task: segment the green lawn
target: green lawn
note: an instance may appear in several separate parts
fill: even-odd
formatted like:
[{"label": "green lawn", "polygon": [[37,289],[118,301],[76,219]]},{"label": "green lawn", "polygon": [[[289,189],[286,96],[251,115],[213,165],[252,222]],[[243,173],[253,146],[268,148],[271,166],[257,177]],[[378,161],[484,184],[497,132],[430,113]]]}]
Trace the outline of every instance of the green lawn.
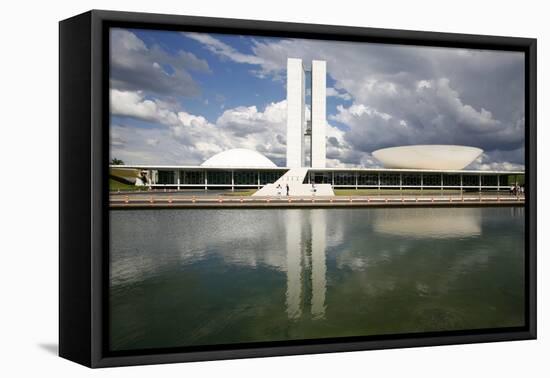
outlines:
[{"label": "green lawn", "polygon": [[[115,192],[122,191],[120,192],[129,191],[142,191],[147,192],[149,191],[148,187],[144,186],[136,186],[131,184],[123,183],[112,178],[109,178],[109,188],[111,192]],[[255,193],[258,189],[250,189],[246,190],[237,190],[233,192],[228,190],[220,194],[226,196],[250,196]]]},{"label": "green lawn", "polygon": [[109,187],[110,191],[134,191],[147,190],[147,188],[145,187],[140,187],[133,185],[120,182],[111,178],[109,178]]},{"label": "green lawn", "polygon": [[[444,189],[446,190],[434,189],[426,189],[422,190],[416,189],[405,189],[401,190],[397,189],[385,189],[379,190],[375,188],[370,189],[334,189],[335,195],[338,196],[362,196],[385,195],[418,195],[461,194],[460,190]],[[121,191],[148,191],[148,188],[143,186],[141,187],[120,182],[110,178],[109,183],[110,191],[114,192]],[[226,196],[252,196],[258,189],[248,189],[246,190],[237,190],[233,192],[228,190],[220,194]]]},{"label": "green lawn", "polygon": [[248,190],[243,190],[233,191],[235,192],[228,191],[223,193],[224,196],[250,196],[254,194],[257,190],[258,189],[250,189]]},{"label": "green lawn", "polygon": [[443,190],[439,189],[426,189],[422,190],[416,189],[405,189],[401,190],[397,189],[384,189],[380,190],[376,189],[335,189],[334,191],[336,196],[360,196],[379,195],[377,194],[386,195],[414,195],[447,194],[461,194],[460,190],[455,190],[447,189]]}]

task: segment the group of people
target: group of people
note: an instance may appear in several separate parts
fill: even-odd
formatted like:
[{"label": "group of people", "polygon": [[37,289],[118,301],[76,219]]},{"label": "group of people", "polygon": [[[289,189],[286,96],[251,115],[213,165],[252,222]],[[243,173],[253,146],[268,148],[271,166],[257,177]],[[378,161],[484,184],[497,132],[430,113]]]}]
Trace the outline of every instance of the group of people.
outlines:
[{"label": "group of people", "polygon": [[[277,195],[280,197],[282,193],[282,187],[280,183],[279,183],[276,188],[277,188]],[[312,183],[312,188],[311,190],[313,194],[315,194],[317,190],[314,183]],[[286,196],[289,196],[290,192],[290,189],[288,184],[286,184]]]},{"label": "group of people", "polygon": [[[278,184],[277,187],[277,195],[280,196],[281,196],[282,187],[281,184]],[[286,184],[286,196],[289,196],[289,186],[290,185]]]},{"label": "group of people", "polygon": [[524,194],[525,189],[524,186],[521,186],[517,184],[515,185],[510,187],[510,194],[518,196]]}]

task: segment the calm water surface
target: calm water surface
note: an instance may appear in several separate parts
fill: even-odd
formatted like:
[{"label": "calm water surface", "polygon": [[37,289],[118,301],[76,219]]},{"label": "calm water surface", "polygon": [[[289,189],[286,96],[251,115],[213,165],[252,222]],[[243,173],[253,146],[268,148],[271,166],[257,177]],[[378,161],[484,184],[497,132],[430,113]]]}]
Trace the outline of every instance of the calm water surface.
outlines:
[{"label": "calm water surface", "polygon": [[519,207],[498,208],[345,209],[189,210],[111,210],[111,256],[110,287],[111,349],[118,350],[303,339],[516,326],[524,325],[524,209]]}]

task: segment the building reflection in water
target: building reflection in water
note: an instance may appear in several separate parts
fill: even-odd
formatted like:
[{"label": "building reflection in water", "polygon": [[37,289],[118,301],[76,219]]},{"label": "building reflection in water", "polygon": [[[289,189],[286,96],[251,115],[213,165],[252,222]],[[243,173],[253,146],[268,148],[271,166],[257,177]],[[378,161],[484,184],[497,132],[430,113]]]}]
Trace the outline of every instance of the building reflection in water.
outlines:
[{"label": "building reflection in water", "polygon": [[[286,225],[286,271],[287,277],[286,300],[286,311],[289,319],[296,320],[310,313],[312,319],[324,319],[326,310],[327,272],[326,254],[327,242],[327,210],[321,209],[316,209],[306,212],[299,210],[286,210],[284,217]],[[372,228],[375,233],[410,238],[427,238],[446,239],[476,237],[482,235],[481,209],[474,208],[446,209],[402,209],[398,212],[380,211],[372,221]],[[347,263],[354,261],[348,257]],[[344,258],[345,254],[338,257]]]},{"label": "building reflection in water", "polygon": [[373,228],[376,233],[397,236],[413,238],[435,238],[439,239],[454,238],[462,238],[482,235],[481,218],[481,208],[442,208],[422,209],[410,208],[408,209],[402,209],[398,212],[387,212],[379,214],[373,221]]},{"label": "building reflection in water", "polygon": [[326,280],[326,209],[317,209],[309,212],[309,216],[304,216],[304,211],[286,211],[286,236],[287,270],[286,310],[289,319],[299,319],[304,312],[310,312],[313,319],[323,319],[325,314]]},{"label": "building reflection in water", "polygon": [[326,227],[326,209],[312,210],[310,214],[311,230],[311,288],[312,292],[311,307],[311,313],[314,319],[319,319],[324,318],[325,310],[326,280]]},{"label": "building reflection in water", "polygon": [[287,262],[287,280],[286,303],[286,310],[289,319],[298,319],[301,315],[302,270],[302,241],[301,243],[302,216],[301,212],[295,211],[288,211],[286,214],[286,240]]}]

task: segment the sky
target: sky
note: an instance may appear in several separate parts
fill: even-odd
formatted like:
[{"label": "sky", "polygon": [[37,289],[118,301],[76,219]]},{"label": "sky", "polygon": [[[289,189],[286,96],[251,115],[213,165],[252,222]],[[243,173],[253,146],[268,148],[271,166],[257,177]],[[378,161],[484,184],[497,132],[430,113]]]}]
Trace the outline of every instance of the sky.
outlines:
[{"label": "sky", "polygon": [[381,167],[371,153],[377,149],[394,146],[421,144],[453,144],[479,147],[485,151],[468,169],[524,169],[524,54],[514,52],[282,38],[113,28],[111,32],[110,73],[110,111],[111,157],[123,160],[125,164],[176,165],[199,165],[214,154],[233,148],[248,148],[262,153],[279,166],[285,166],[286,146],[286,58],[301,58],[306,66],[313,60],[325,60],[327,64],[327,167]]}]

